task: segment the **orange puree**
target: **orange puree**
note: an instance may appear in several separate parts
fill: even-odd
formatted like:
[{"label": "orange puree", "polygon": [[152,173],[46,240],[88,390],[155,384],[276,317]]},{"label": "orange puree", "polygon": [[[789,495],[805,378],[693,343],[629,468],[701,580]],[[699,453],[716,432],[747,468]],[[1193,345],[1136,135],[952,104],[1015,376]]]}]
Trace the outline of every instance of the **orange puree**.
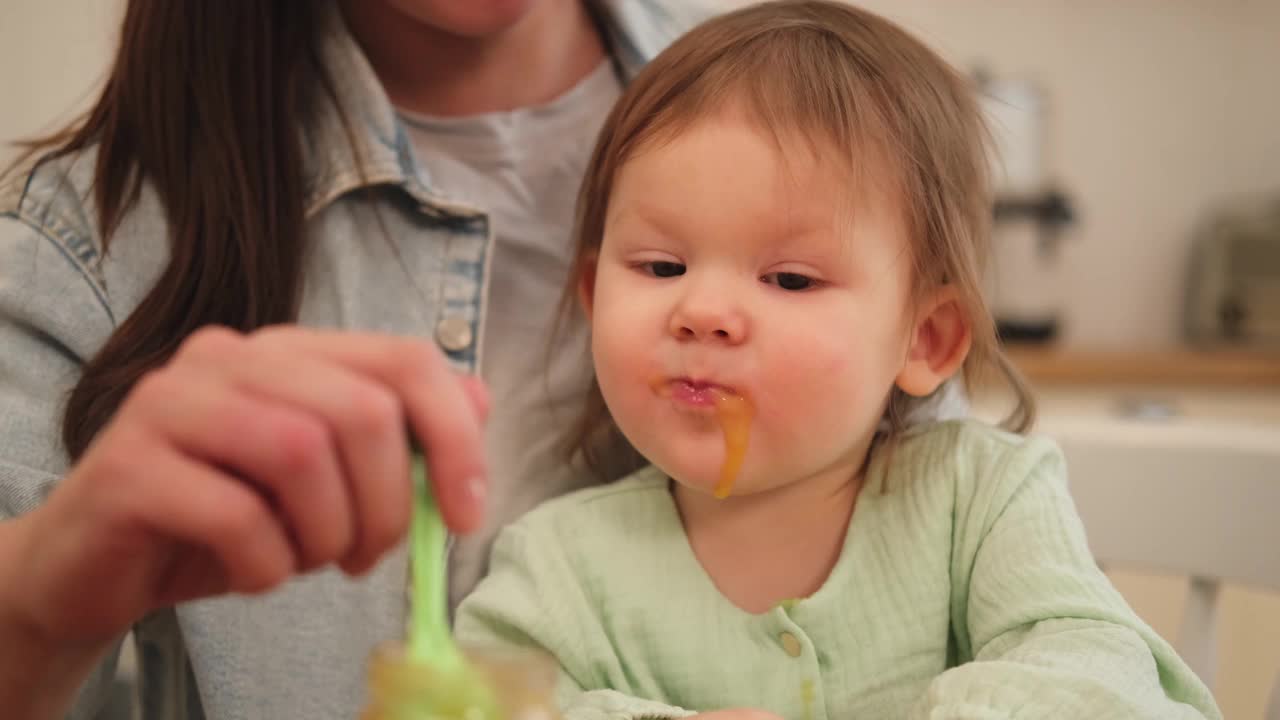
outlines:
[{"label": "orange puree", "polygon": [[723,499],[729,496],[742,465],[746,453],[753,410],[749,402],[741,396],[717,390],[714,394],[717,416],[724,436],[725,448],[725,457],[722,464],[719,481],[714,492],[716,498]]},{"label": "orange puree", "polygon": [[[751,423],[754,412],[750,402],[744,397],[721,390],[715,390],[711,393],[715,403],[716,413],[725,441],[725,457],[722,464],[720,476],[713,495],[720,500],[728,497],[743,463],[747,447]],[[664,397],[670,397],[671,391],[664,378],[658,377],[650,380],[650,386],[655,392]]]}]

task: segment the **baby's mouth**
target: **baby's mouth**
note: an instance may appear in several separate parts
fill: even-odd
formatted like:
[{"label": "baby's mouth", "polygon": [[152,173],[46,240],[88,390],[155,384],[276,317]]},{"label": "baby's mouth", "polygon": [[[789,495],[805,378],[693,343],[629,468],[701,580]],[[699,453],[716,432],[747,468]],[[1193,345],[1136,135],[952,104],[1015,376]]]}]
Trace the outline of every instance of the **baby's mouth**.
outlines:
[{"label": "baby's mouth", "polygon": [[725,455],[719,479],[714,492],[715,497],[722,499],[728,497],[741,468],[745,456],[750,429],[755,410],[751,402],[732,387],[704,380],[683,377],[671,379],[655,379],[650,385],[660,397],[667,398],[683,408],[715,416],[723,432],[725,444]]},{"label": "baby's mouth", "polygon": [[686,378],[676,378],[662,382],[656,389],[661,396],[670,398],[677,403],[695,408],[704,408],[709,411],[714,411],[718,402],[722,402],[727,398],[737,397],[738,393],[731,387],[709,381]]}]

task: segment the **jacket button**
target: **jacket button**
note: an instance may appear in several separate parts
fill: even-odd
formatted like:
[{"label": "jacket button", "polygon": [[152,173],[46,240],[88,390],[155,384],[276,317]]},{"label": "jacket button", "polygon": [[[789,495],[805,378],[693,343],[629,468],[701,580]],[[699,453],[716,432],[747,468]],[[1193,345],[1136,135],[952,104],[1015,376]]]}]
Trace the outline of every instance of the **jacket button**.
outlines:
[{"label": "jacket button", "polygon": [[459,351],[468,347],[472,344],[474,337],[470,322],[462,316],[456,315],[444,316],[437,324],[435,331],[437,341],[447,351]]}]

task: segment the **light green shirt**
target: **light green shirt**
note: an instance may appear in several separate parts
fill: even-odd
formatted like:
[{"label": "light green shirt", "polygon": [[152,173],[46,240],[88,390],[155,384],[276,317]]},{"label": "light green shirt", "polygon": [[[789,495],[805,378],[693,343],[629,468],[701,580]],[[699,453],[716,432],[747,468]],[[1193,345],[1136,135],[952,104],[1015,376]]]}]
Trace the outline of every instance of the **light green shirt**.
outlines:
[{"label": "light green shirt", "polygon": [[460,608],[456,632],[465,644],[538,646],[553,654],[561,664],[560,700],[569,720],[679,717],[697,711],[754,706],[793,720],[848,718],[994,719],[999,718],[1221,718],[1211,694],[1168,645],[1137,617],[1094,564],[1068,492],[1062,455],[1051,442],[1009,435],[971,421],[934,423],[909,432],[891,456],[876,453],[855,508],[841,556],[823,587],[811,596],[755,616],[739,609],[720,594],[691,551],[665,477],[652,467],[614,485],[584,491],[544,504],[503,533],[495,548],[490,576]]}]

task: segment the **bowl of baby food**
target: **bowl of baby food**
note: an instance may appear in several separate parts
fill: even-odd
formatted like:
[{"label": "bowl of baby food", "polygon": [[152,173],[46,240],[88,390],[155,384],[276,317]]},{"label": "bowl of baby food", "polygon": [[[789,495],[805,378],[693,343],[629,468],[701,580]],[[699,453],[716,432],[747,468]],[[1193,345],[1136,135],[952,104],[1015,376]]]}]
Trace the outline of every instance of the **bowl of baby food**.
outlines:
[{"label": "bowl of baby food", "polygon": [[489,682],[497,699],[499,718],[491,717],[492,711],[484,698],[477,697],[472,688],[452,682],[409,658],[400,643],[390,643],[379,648],[371,657],[368,674],[369,703],[360,720],[559,720],[555,699],[557,665],[551,656],[532,650],[498,650],[463,648],[464,655]]}]

